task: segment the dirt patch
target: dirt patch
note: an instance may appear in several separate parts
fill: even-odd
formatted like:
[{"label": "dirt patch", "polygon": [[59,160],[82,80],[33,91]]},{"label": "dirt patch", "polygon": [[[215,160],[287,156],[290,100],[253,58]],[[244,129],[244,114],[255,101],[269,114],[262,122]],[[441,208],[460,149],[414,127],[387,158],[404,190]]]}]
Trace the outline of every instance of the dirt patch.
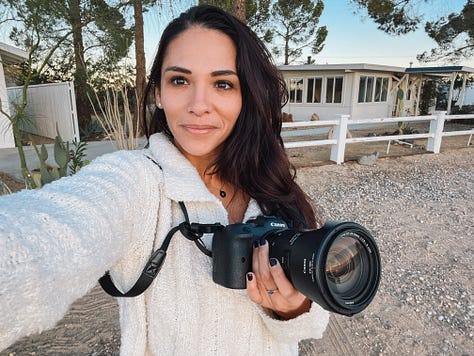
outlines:
[{"label": "dirt patch", "polygon": [[[409,140],[409,144],[401,142],[389,141],[354,143],[347,143],[344,156],[345,162],[356,161],[359,157],[378,152],[379,158],[396,157],[420,154],[429,153],[426,149],[427,139],[417,139],[413,140]],[[331,149],[329,145],[287,149],[287,152],[293,164],[298,168],[331,164],[330,157],[330,153]],[[378,128],[358,130],[351,130],[352,137],[383,136],[395,134],[397,125]],[[467,147],[469,142],[469,136],[465,135],[461,136],[453,136],[443,137],[442,142],[441,151]],[[460,122],[446,122],[444,132],[471,130],[474,125]],[[410,129],[414,130],[414,133],[429,133],[429,123],[424,122],[411,124]],[[327,134],[321,134],[309,137],[298,138],[298,140],[309,139],[327,139]],[[284,141],[292,141],[296,139],[291,138]],[[474,139],[469,143],[474,144]]]},{"label": "dirt patch", "polygon": [[7,190],[13,192],[15,192],[21,190],[25,188],[25,183],[5,173],[1,172],[0,173],[0,183],[4,183],[4,186],[0,187],[0,193],[7,193]]}]

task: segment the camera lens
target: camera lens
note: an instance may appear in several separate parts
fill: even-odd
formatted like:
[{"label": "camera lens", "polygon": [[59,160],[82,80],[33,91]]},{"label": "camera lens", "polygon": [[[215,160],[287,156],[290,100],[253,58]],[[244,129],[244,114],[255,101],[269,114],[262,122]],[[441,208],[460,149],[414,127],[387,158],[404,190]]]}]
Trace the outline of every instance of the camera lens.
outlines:
[{"label": "camera lens", "polygon": [[270,256],[278,259],[288,277],[296,289],[313,301],[330,311],[349,316],[358,313],[367,307],[374,298],[379,284],[381,272],[380,257],[375,241],[369,232],[359,224],[352,222],[328,222],[319,230],[284,230],[269,234],[266,238],[270,243]]},{"label": "camera lens", "polygon": [[364,285],[363,281],[367,279],[367,263],[364,264],[364,261],[368,261],[368,256],[362,244],[355,238],[349,235],[344,235],[336,238],[329,249],[326,265],[326,275],[328,286],[334,295],[337,295],[343,298],[348,295],[359,295]]}]

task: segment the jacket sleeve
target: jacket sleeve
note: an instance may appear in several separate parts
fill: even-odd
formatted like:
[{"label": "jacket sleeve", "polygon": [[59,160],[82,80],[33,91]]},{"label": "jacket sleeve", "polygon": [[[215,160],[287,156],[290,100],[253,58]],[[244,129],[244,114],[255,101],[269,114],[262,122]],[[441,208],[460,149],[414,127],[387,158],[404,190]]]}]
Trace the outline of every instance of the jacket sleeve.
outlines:
[{"label": "jacket sleeve", "polygon": [[88,292],[102,275],[118,260],[129,245],[133,236],[142,233],[147,225],[156,224],[156,218],[142,211],[152,211],[159,194],[159,181],[161,173],[158,167],[145,157],[143,151],[121,151],[99,157],[75,175],[49,184],[39,190],[21,192],[0,198],[0,351],[21,337],[52,327],[67,311],[71,303]]},{"label": "jacket sleeve", "polygon": [[316,303],[312,302],[310,310],[293,319],[287,320],[281,320],[275,317],[273,311],[257,306],[258,311],[270,333],[278,340],[290,343],[297,342],[304,339],[321,339],[329,321],[329,313]]}]

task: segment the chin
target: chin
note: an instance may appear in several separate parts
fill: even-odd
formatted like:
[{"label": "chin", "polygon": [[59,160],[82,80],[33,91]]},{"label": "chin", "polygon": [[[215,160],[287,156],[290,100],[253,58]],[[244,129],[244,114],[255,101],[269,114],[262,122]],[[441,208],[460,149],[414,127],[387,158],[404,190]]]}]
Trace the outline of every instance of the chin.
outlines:
[{"label": "chin", "polygon": [[193,156],[196,157],[206,157],[214,155],[217,149],[217,148],[213,146],[211,147],[195,147],[200,145],[194,145],[190,147],[189,145],[185,145],[181,147],[181,151],[187,155]]}]

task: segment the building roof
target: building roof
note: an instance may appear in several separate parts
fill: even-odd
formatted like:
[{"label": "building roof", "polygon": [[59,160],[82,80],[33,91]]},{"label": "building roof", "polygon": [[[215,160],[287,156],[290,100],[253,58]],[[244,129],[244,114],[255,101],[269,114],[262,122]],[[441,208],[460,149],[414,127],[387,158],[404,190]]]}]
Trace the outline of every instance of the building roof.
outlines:
[{"label": "building roof", "polygon": [[433,74],[454,73],[452,72],[465,73],[474,73],[474,68],[469,67],[465,66],[443,66],[441,67],[421,67],[407,68],[406,71],[408,73]]},{"label": "building roof", "polygon": [[0,42],[0,54],[2,62],[6,64],[11,64],[20,63],[26,61],[28,58],[28,54],[27,52],[15,47],[9,45],[2,42]]},{"label": "building roof", "polygon": [[370,71],[398,73],[424,74],[441,75],[455,72],[462,73],[474,73],[474,68],[465,66],[451,66],[429,67],[414,67],[410,68],[364,63],[356,63],[352,64],[321,64],[285,65],[278,66],[279,70],[284,71],[341,71],[348,72],[359,71],[357,72]]},{"label": "building roof", "polygon": [[359,71],[370,71],[389,72],[404,73],[407,68],[393,66],[383,65],[364,63],[356,63],[352,64],[314,64],[292,65],[281,65],[277,68],[283,71],[342,71],[346,72]]}]

